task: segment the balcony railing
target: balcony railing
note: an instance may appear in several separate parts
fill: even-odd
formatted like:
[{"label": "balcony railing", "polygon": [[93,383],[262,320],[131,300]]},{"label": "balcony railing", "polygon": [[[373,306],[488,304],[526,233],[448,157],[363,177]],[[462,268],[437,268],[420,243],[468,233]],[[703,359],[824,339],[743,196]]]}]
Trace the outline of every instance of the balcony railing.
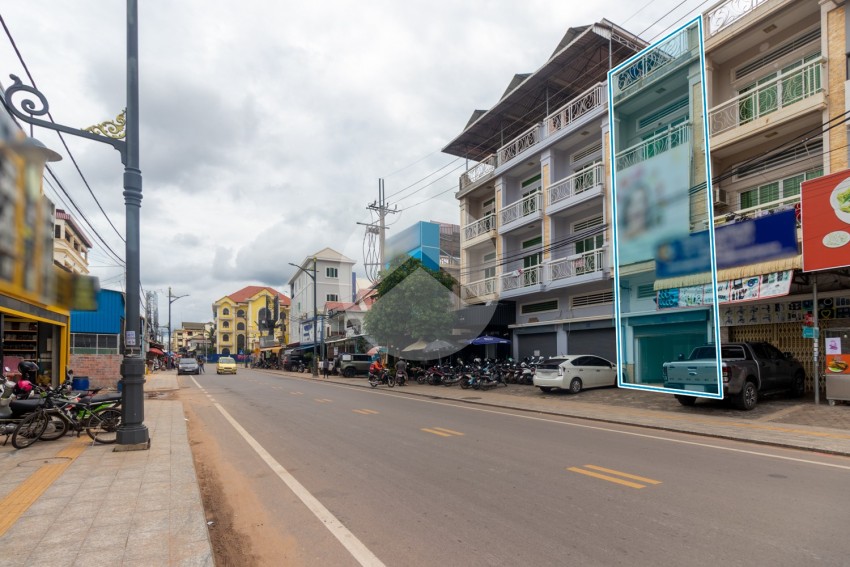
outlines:
[{"label": "balcony railing", "polygon": [[452,267],[456,267],[460,265],[460,258],[452,256],[445,255],[441,255],[439,261],[440,266]]},{"label": "balcony railing", "polygon": [[556,281],[591,273],[603,271],[606,248],[602,248],[556,260],[547,264],[547,277],[548,281]]},{"label": "balcony railing", "polygon": [[497,165],[497,158],[496,154],[492,154],[472,167],[460,176],[460,189],[462,190],[493,173]]},{"label": "balcony railing", "polygon": [[550,205],[578,195],[588,190],[601,185],[604,174],[602,164],[594,164],[557,182],[550,187],[548,191],[548,204]]},{"label": "balcony railing", "polygon": [[498,165],[504,164],[531,147],[540,142],[540,125],[536,124],[498,150]]},{"label": "balcony railing", "polygon": [[728,0],[708,13],[708,36],[710,37],[716,34],[736,21],[742,18],[768,0]]},{"label": "balcony railing", "polygon": [[547,135],[551,135],[559,130],[565,128],[570,124],[588,113],[602,106],[607,106],[607,100],[604,83],[598,83],[580,95],[573,99],[546,119],[547,131]]},{"label": "balcony railing", "polygon": [[496,229],[496,219],[494,214],[490,214],[479,220],[474,221],[463,228],[464,240],[467,241],[471,240],[483,234],[486,234]]},{"label": "balcony railing", "polygon": [[466,300],[482,297],[497,293],[497,281],[495,277],[491,277],[466,284],[462,286],[463,299]]},{"label": "balcony railing", "polygon": [[620,152],[616,157],[616,163],[617,171],[630,167],[667,151],[673,148],[689,141],[690,137],[690,123],[683,123],[651,137],[635,145]]},{"label": "balcony railing", "polygon": [[719,226],[740,220],[746,220],[760,217],[775,212],[788,210],[796,208],[800,202],[800,195],[794,195],[792,196],[751,207],[715,216],[714,221],[715,227]]},{"label": "balcony railing", "polygon": [[624,93],[634,86],[651,76],[657,75],[680,57],[688,53],[690,49],[689,34],[685,29],[656,46],[630,64],[616,75],[616,83],[612,85],[615,96]]},{"label": "balcony railing", "polygon": [[504,226],[512,222],[535,213],[541,210],[543,203],[542,198],[542,194],[538,192],[528,196],[507,206],[500,211],[500,217],[501,225]]},{"label": "balcony railing", "polygon": [[752,90],[743,93],[709,110],[710,130],[713,136],[750,122],[812,96],[822,91],[822,61],[818,60],[781,74],[771,81],[757,86]]},{"label": "balcony railing", "polygon": [[533,266],[535,267],[523,268],[501,275],[501,292],[514,290],[536,285],[542,283],[542,266]]}]

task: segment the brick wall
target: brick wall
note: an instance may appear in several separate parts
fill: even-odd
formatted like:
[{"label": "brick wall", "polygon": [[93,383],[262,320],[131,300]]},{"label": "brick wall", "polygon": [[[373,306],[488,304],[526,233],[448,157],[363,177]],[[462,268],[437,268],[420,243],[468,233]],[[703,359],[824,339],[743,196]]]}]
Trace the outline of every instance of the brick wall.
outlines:
[{"label": "brick wall", "polygon": [[122,357],[120,354],[107,354],[103,355],[83,354],[72,354],[70,358],[70,363],[69,367],[73,372],[75,377],[81,377],[88,376],[89,380],[89,384],[91,388],[100,388],[117,389],[117,382],[121,379],[120,368]]}]

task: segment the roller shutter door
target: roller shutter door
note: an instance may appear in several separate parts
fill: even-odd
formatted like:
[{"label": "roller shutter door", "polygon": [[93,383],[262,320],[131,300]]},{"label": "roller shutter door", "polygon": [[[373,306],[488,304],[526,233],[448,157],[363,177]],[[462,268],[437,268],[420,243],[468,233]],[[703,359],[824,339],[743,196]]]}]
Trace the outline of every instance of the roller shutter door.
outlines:
[{"label": "roller shutter door", "polygon": [[567,337],[567,354],[593,354],[608,359],[616,364],[616,344],[615,329],[600,329],[577,331],[570,332]]},{"label": "roller shutter door", "polygon": [[556,333],[535,333],[533,334],[527,334],[517,335],[518,345],[518,353],[520,361],[527,356],[534,356],[537,350],[540,355],[548,357],[556,355],[557,345]]}]

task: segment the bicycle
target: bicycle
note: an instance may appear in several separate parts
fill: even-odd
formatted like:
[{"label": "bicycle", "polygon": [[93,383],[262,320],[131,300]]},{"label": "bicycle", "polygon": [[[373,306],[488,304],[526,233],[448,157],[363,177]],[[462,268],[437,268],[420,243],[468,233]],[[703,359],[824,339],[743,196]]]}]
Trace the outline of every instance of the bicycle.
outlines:
[{"label": "bicycle", "polygon": [[[47,396],[45,404],[23,419],[19,423],[12,436],[12,446],[18,449],[26,448],[42,438],[49,426],[57,430],[51,433],[51,439],[59,438],[67,432],[69,428],[75,431],[78,437],[83,431],[96,442],[110,444],[117,442],[117,430],[121,422],[121,410],[105,401],[92,409],[92,401],[81,401],[63,400],[61,405],[56,404],[52,396]],[[77,412],[65,411],[68,406],[78,409]],[[61,422],[65,426],[57,425]]]}]

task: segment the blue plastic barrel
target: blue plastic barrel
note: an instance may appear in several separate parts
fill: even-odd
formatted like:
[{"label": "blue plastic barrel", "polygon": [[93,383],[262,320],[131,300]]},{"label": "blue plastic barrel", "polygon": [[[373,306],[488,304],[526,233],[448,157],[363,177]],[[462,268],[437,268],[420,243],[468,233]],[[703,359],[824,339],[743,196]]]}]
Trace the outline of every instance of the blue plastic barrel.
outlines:
[{"label": "blue plastic barrel", "polygon": [[89,378],[86,376],[79,376],[72,379],[72,389],[76,391],[81,391],[89,389]]}]

